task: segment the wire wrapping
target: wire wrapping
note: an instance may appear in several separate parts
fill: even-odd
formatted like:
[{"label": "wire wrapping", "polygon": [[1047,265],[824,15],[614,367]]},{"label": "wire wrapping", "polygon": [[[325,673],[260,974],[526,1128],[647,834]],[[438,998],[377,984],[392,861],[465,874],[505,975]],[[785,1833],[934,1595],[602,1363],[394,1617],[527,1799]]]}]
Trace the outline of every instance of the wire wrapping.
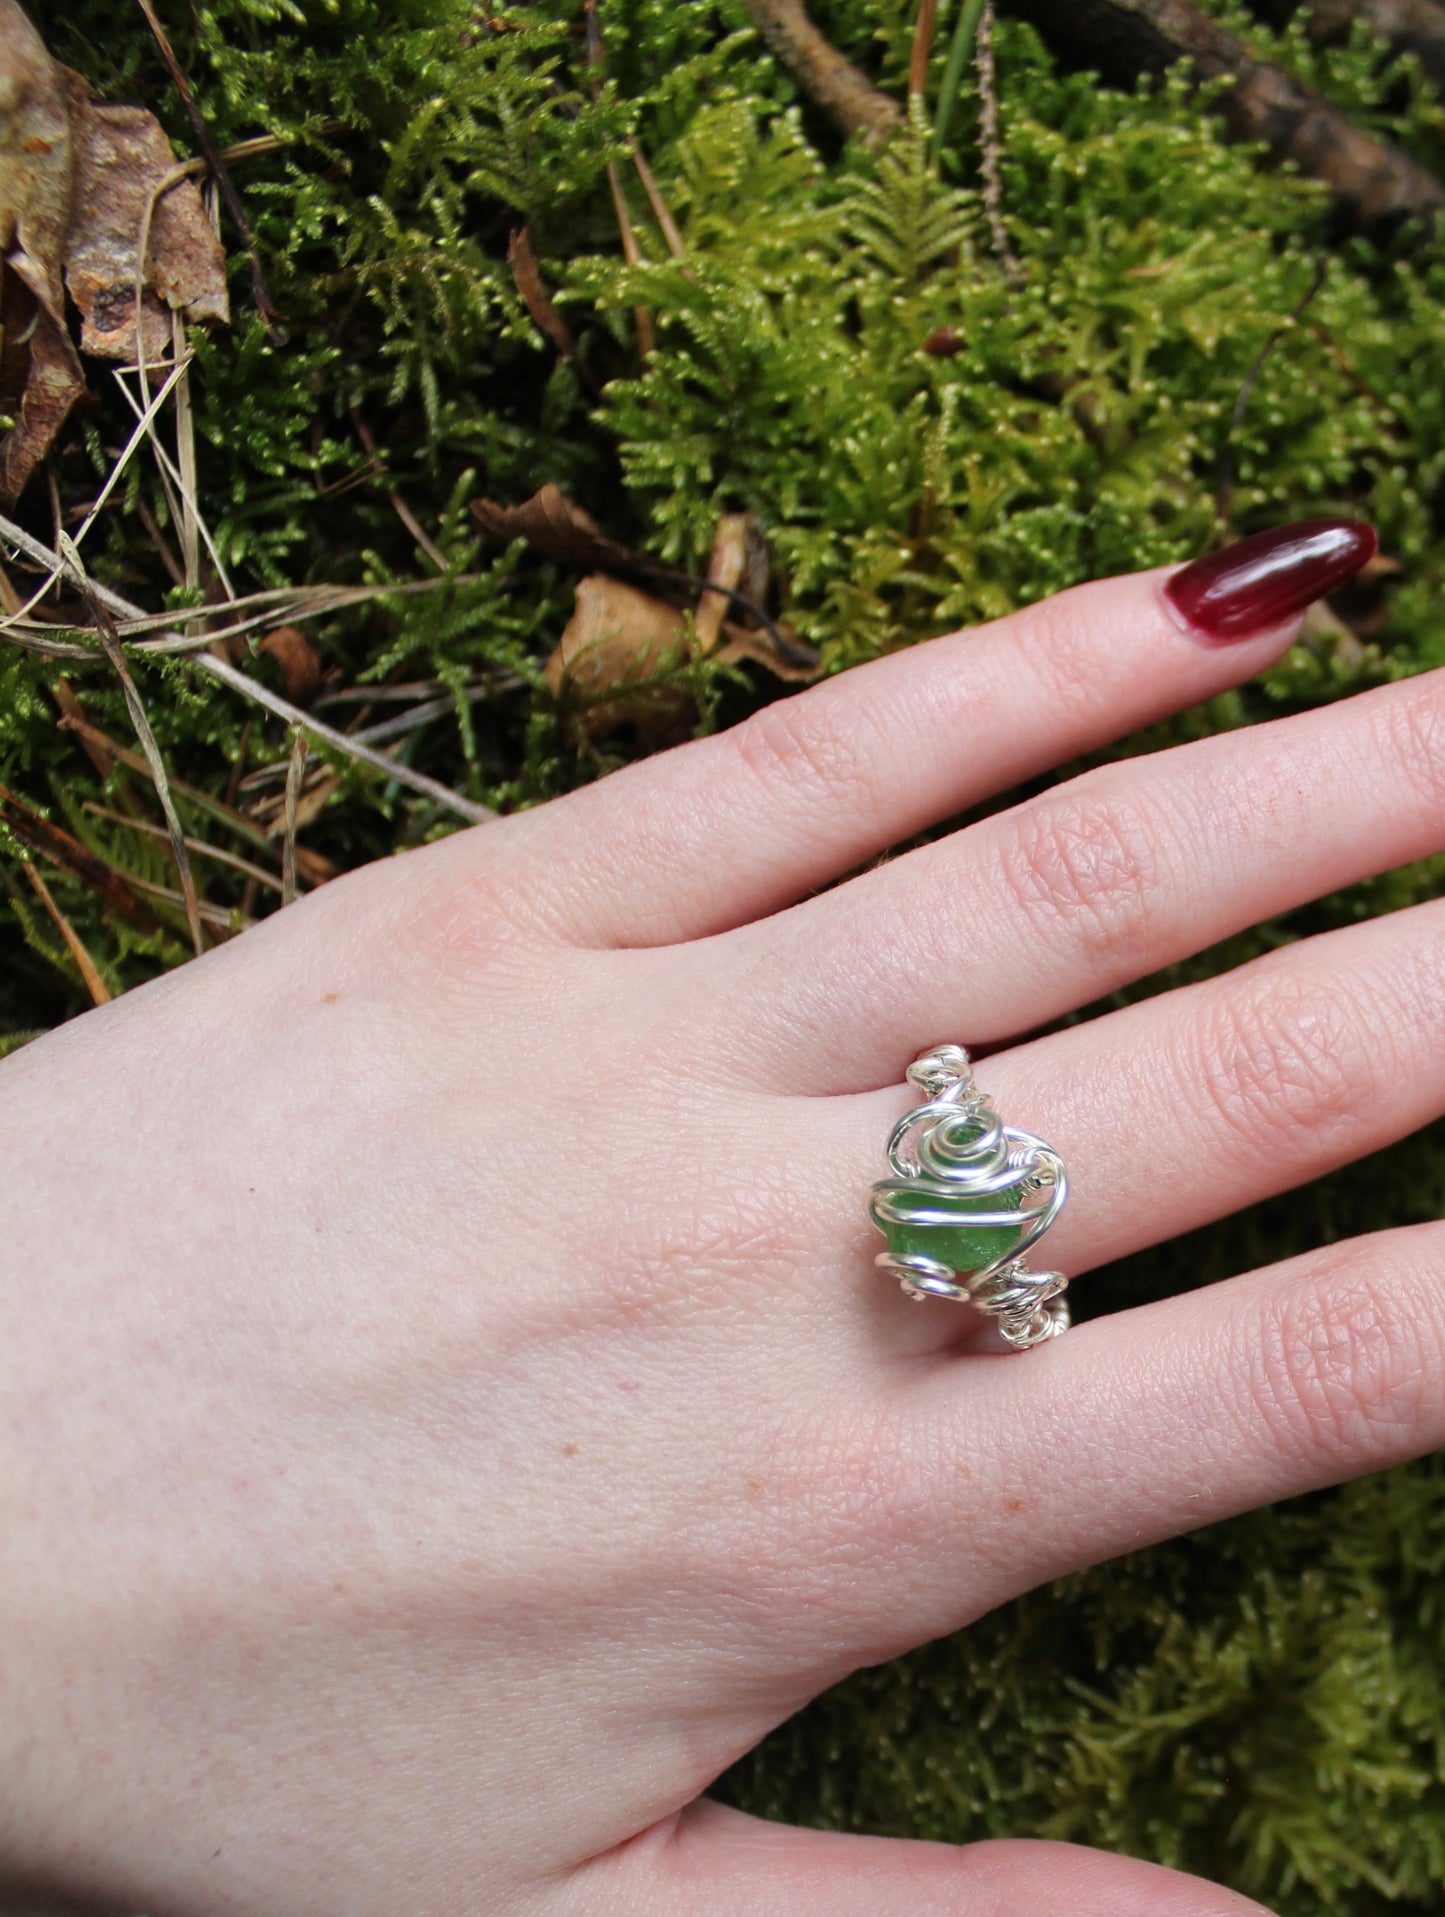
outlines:
[{"label": "wire wrapping", "polygon": [[881,1231],[907,1226],[912,1234],[997,1232],[1008,1241],[992,1260],[963,1269],[916,1249],[883,1251],[875,1260],[914,1300],[936,1297],[969,1303],[994,1318],[1004,1339],[1015,1348],[1025,1349],[1065,1330],[1070,1323],[1062,1273],[1029,1271],[1022,1258],[1057,1218],[1068,1192],[1067,1174],[1059,1154],[1034,1135],[1003,1125],[974,1080],[965,1049],[949,1044],[925,1052],[908,1068],[907,1079],[924,1093],[925,1101],[902,1116],[889,1138],[887,1155],[893,1174],[872,1186],[869,1215]]}]

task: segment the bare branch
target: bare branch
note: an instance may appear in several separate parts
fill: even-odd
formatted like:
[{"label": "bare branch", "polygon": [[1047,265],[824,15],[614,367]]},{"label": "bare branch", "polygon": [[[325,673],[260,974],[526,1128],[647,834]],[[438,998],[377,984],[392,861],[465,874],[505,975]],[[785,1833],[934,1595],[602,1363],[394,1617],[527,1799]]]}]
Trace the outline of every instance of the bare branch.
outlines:
[{"label": "bare branch", "polygon": [[903,115],[897,103],[872,85],[865,75],[833,47],[810,20],[800,0],[744,0],[766,45],[815,105],[824,110],[846,136],[861,135],[869,145],[882,145],[902,124]]},{"label": "bare branch", "polygon": [[1033,21],[1052,44],[1113,80],[1131,83],[1140,71],[1160,72],[1185,60],[1201,80],[1230,82],[1219,104],[1232,138],[1263,143],[1275,157],[1292,159],[1302,171],[1328,184],[1350,222],[1365,230],[1388,229],[1413,216],[1431,216],[1445,209],[1445,187],[1418,162],[1364,133],[1340,110],[1278,68],[1256,58],[1244,44],[1186,0],[1011,0],[1012,10]]},{"label": "bare branch", "polygon": [[[1354,19],[1360,19],[1395,52],[1414,54],[1428,79],[1445,89],[1445,9],[1435,0],[1310,0],[1303,10],[1311,37],[1324,44],[1346,38]],[[1293,0],[1285,9],[1270,6],[1266,12],[1283,20],[1293,9]]]}]

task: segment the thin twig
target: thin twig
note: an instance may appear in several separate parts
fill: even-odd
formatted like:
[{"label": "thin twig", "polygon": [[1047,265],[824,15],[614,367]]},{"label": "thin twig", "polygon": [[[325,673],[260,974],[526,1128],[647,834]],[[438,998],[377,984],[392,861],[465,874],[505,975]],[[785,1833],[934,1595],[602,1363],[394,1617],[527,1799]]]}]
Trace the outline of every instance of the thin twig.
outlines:
[{"label": "thin twig", "polygon": [[[448,570],[448,563],[444,555],[422,526],[398,491],[392,487],[387,494],[388,500],[397,516],[422,551],[444,575]],[[367,454],[378,463],[378,470],[384,470],[385,463],[380,454],[373,435],[364,419],[353,405],[350,416]]]},{"label": "thin twig", "polygon": [[898,103],[875,88],[869,80],[827,41],[807,15],[801,0],[744,0],[768,48],[812,102],[825,112],[847,137],[858,133],[871,145],[882,145],[903,123]]},{"label": "thin twig", "polygon": [[85,882],[112,908],[148,937],[162,929],[153,913],[138,900],[129,882],[62,828],[33,809],[6,787],[0,784],[0,818],[22,843]]},{"label": "thin twig", "polygon": [[685,244],[639,143],[634,139],[629,143],[636,170],[670,252],[675,259],[682,260],[686,255]]},{"label": "thin twig", "polygon": [[1298,322],[1323,285],[1328,271],[1329,255],[1321,253],[1308,287],[1283,324],[1272,331],[1260,347],[1245,375],[1235,401],[1220,452],[1216,490],[1216,510],[1220,520],[1227,523],[1234,485],[1233,460],[1233,445],[1251,394],[1273,349],[1285,332]]},{"label": "thin twig", "polygon": [[298,728],[295,733],[287,774],[284,802],[284,827],[282,851],[282,908],[292,903],[296,895],[296,849],[297,807],[307,763],[307,742],[305,732]]},{"label": "thin twig", "polygon": [[79,970],[94,1005],[98,1007],[110,1002],[111,995],[88,951],[55,901],[38,869],[31,860],[22,860],[22,869],[57,927]]},{"label": "thin twig", "polygon": [[137,0],[192,123],[196,136],[251,262],[254,300],[263,321],[274,340],[276,326],[282,317],[271,298],[265,282],[256,241],[220,150],[216,145],[152,4],[152,0]]},{"label": "thin twig", "polygon": [[204,943],[196,892],[181,822],[175,809],[164,762],[130,671],[110,612],[101,601],[83,567],[73,542],[63,532],[59,537],[59,556],[68,562],[74,582],[88,606],[107,657],[122,686],[125,701],[165,817],[196,955],[203,953]]},{"label": "thin twig", "polygon": [[1025,278],[1024,269],[1012,249],[1002,216],[1002,194],[995,67],[993,49],[994,0],[983,0],[976,27],[975,56],[980,96],[980,130],[982,199],[993,249],[1008,280],[1018,286]]},{"label": "thin twig", "polygon": [[1108,81],[1132,85],[1141,71],[1159,73],[1183,61],[1196,80],[1217,86],[1212,100],[1233,139],[1263,143],[1276,159],[1292,159],[1304,173],[1326,181],[1347,219],[1364,230],[1392,231],[1406,221],[1418,221],[1411,241],[1428,240],[1445,208],[1445,184],[1415,158],[1362,130],[1343,110],[1278,67],[1256,58],[1250,48],[1191,0],[1010,0],[1010,12],[1031,20],[1056,49],[1084,61]]}]

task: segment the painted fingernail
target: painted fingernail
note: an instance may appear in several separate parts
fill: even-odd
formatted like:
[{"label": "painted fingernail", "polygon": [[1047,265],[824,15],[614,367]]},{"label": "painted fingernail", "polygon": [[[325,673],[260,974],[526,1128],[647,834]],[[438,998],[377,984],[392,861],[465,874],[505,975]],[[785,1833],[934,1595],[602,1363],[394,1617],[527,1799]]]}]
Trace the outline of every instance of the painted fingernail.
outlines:
[{"label": "painted fingernail", "polygon": [[1247,537],[1187,565],[1169,579],[1162,590],[1173,608],[1197,634],[1216,641],[1232,642],[1281,623],[1340,586],[1375,554],[1378,542],[1373,528],[1365,522],[1340,518],[1323,518],[1296,522]]}]

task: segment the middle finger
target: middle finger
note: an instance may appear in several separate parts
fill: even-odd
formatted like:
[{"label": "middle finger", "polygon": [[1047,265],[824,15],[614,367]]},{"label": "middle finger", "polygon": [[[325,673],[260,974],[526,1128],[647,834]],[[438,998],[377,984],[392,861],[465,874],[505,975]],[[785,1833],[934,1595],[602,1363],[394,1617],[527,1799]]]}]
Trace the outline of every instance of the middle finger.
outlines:
[{"label": "middle finger", "polygon": [[1275,914],[1445,845],[1445,673],[1435,672],[1318,710],[1108,766],[879,867],[820,898],[726,936],[734,983],[754,1009],[748,1027],[727,1038],[774,1087],[817,1096],[898,1081],[905,1062],[928,1044],[951,1038],[975,1047],[1033,1028]]}]

